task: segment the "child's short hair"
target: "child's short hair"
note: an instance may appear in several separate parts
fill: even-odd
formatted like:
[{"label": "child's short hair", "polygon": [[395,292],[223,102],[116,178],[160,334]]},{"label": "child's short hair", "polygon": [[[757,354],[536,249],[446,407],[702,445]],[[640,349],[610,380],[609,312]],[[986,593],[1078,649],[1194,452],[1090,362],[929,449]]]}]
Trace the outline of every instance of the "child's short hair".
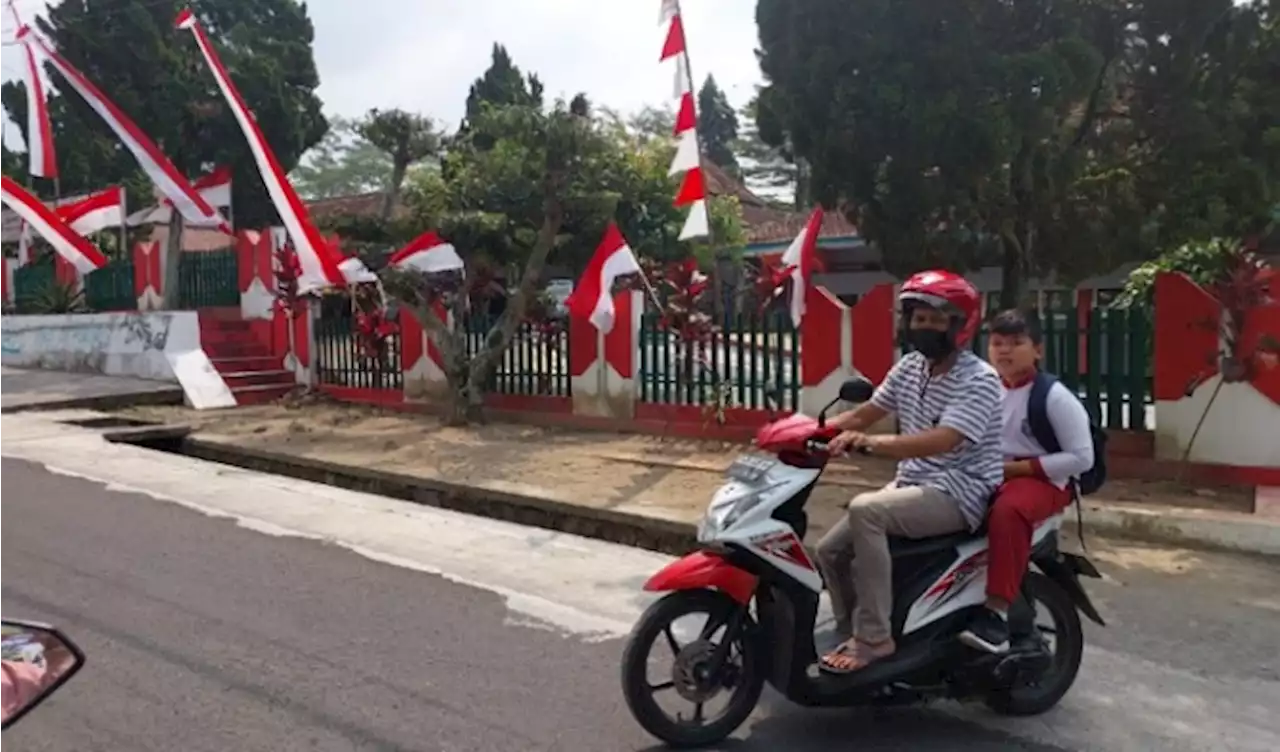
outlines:
[{"label": "child's short hair", "polygon": [[1043,334],[1038,314],[1033,313],[1029,316],[1019,309],[1008,309],[999,312],[991,319],[989,327],[990,333],[1008,336],[1026,336],[1036,345],[1042,344]]}]

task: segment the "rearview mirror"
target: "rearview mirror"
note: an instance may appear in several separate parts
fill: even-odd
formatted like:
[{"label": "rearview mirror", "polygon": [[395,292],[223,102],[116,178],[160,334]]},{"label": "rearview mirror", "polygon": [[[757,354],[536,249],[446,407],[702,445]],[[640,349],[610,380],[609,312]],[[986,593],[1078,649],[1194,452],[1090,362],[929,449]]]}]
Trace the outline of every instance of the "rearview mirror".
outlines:
[{"label": "rearview mirror", "polygon": [[0,729],[6,729],[56,691],[80,669],[84,662],[84,655],[72,641],[51,626],[30,622],[3,620],[0,624],[0,671],[3,675],[2,704],[0,711]]},{"label": "rearview mirror", "polygon": [[840,387],[839,392],[840,400],[851,403],[863,403],[869,401],[874,393],[875,387],[866,379],[860,377],[856,377],[845,381]]}]

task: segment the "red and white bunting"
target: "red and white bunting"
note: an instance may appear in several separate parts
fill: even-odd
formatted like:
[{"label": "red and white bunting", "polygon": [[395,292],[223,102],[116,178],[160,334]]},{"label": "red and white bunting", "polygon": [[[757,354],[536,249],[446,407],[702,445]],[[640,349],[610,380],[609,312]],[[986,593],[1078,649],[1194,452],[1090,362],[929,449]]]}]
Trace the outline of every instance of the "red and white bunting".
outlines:
[{"label": "red and white bunting", "polygon": [[[232,174],[229,167],[219,166],[210,173],[203,175],[192,182],[192,186],[203,199],[216,209],[230,209],[232,201]],[[165,224],[169,221],[172,204],[167,198],[162,198],[159,204],[137,212],[128,217],[128,226],[136,226],[152,224]],[[206,227],[212,224],[201,222],[188,222],[193,227]],[[216,221],[226,221],[219,212]]]},{"label": "red and white bunting", "polygon": [[62,57],[41,37],[27,29],[27,33],[46,59],[63,77],[67,82],[106,123],[137,160],[140,166],[160,191],[174,203],[185,218],[194,223],[210,224],[227,234],[232,234],[231,229],[215,210],[201,197],[151,139],[126,115],[79,71]]},{"label": "red and white bunting", "polygon": [[677,142],[677,148],[668,172],[669,176],[684,175],[674,202],[676,206],[689,206],[689,211],[679,236],[680,240],[709,236],[710,232],[705,183],[701,167],[701,157],[697,134],[697,112],[692,80],[689,71],[687,44],[679,0],[662,0],[659,24],[668,24],[659,62],[675,58],[675,96],[679,102],[674,131]]},{"label": "red and white bunting", "polygon": [[24,77],[28,111],[27,148],[30,162],[29,171],[31,175],[51,179],[58,177],[52,128],[47,106],[46,89],[43,73],[37,57],[37,49],[33,43],[33,36],[25,25],[20,25],[15,37],[23,49]]},{"label": "red and white bunting", "polygon": [[46,240],[63,259],[73,266],[82,276],[106,265],[108,261],[104,254],[82,236],[70,228],[54,211],[7,176],[0,176],[0,197],[7,206]]},{"label": "red and white bunting", "polygon": [[176,27],[191,32],[224,97],[230,106],[247,141],[272,202],[288,232],[302,271],[299,287],[301,293],[331,286],[342,287],[347,283],[345,277],[338,265],[342,260],[340,252],[330,247],[313,223],[305,206],[291,184],[257,124],[255,116],[251,112],[194,14],[189,9],[181,12],[175,21]]},{"label": "red and white bunting", "polygon": [[612,288],[618,277],[641,272],[638,260],[614,222],[610,222],[601,242],[584,272],[581,280],[566,300],[566,305],[572,315],[589,320],[602,334],[607,334],[614,328],[615,314]]},{"label": "red and white bunting", "polygon": [[72,203],[57,206],[56,213],[75,232],[86,236],[108,228],[121,226],[125,221],[125,193],[123,188],[118,185],[90,194]]}]

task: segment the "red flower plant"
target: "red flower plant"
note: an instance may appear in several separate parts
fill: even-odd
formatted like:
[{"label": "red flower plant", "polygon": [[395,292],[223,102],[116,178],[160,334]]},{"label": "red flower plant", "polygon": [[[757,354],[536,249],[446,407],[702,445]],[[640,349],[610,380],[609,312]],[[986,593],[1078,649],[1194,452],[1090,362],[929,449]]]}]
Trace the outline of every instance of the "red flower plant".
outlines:
[{"label": "red flower plant", "polygon": [[383,298],[376,284],[365,284],[355,285],[351,292],[354,311],[354,325],[356,339],[366,357],[381,362],[386,355],[386,346],[390,337],[399,331],[397,323],[387,317]]},{"label": "red flower plant", "polygon": [[275,294],[274,305],[277,311],[298,313],[305,305],[304,299],[299,293],[299,280],[301,276],[301,267],[296,253],[289,243],[284,243],[274,252],[275,262],[273,266],[275,286]]}]

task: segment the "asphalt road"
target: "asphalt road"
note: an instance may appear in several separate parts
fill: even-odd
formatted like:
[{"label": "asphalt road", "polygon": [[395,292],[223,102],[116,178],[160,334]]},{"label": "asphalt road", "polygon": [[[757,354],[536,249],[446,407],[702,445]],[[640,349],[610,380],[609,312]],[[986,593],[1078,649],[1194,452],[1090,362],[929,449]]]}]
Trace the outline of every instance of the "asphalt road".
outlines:
[{"label": "asphalt road", "polygon": [[[665,557],[615,546],[102,443],[93,432],[38,425],[26,416],[6,416],[3,469],[3,608],[5,615],[49,621],[65,629],[87,652],[90,664],[62,692],[5,734],[6,750],[217,750],[550,750],[631,751],[653,747],[625,710],[618,688],[619,634],[645,604],[638,585]],[[742,750],[1127,750],[1272,750],[1280,748],[1277,566],[1264,560],[1098,544],[1098,556],[1114,579],[1093,587],[1113,626],[1092,630],[1082,678],[1060,709],[1035,720],[996,719],[981,708],[948,704],[875,713],[856,710],[800,710],[773,697],[727,749]],[[46,458],[58,473],[13,457]]]}]

